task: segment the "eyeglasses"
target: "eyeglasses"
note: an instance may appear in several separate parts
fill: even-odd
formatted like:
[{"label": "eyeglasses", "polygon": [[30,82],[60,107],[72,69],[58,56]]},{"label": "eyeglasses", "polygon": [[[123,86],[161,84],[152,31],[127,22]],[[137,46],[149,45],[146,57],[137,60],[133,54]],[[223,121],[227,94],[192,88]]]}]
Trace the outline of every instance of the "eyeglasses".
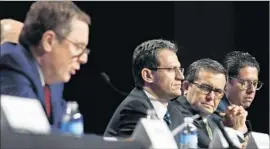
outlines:
[{"label": "eyeglasses", "polygon": [[198,87],[201,91],[203,94],[208,95],[213,91],[214,91],[215,96],[219,98],[222,98],[224,94],[224,90],[215,88],[207,84],[200,84],[193,82],[189,82],[191,83]]},{"label": "eyeglasses", "polygon": [[178,67],[159,67],[155,68],[152,68],[152,70],[164,69],[169,71],[170,72],[175,72],[175,74],[178,70],[179,71],[183,74],[184,74],[184,68]]},{"label": "eyeglasses", "polygon": [[230,78],[230,79],[234,79],[238,81],[240,84],[242,89],[245,90],[251,87],[251,84],[256,90],[260,90],[262,88],[263,84],[261,81],[257,81],[245,80],[239,78],[231,77]]},{"label": "eyeglasses", "polygon": [[71,57],[80,57],[84,54],[89,55],[91,52],[91,50],[87,48],[83,47],[77,43],[74,42],[70,40],[65,37],[62,36],[55,32],[56,35],[62,38],[66,41],[70,43],[75,47],[76,47],[76,52],[74,52],[75,54]]},{"label": "eyeglasses", "polygon": [[73,42],[73,41],[70,40],[65,38],[64,40],[65,40],[72,44],[78,49],[75,50],[79,52],[76,52],[76,55],[75,53],[73,57],[79,57],[84,54],[90,55],[89,54],[91,53],[90,49],[82,47],[78,44]]}]

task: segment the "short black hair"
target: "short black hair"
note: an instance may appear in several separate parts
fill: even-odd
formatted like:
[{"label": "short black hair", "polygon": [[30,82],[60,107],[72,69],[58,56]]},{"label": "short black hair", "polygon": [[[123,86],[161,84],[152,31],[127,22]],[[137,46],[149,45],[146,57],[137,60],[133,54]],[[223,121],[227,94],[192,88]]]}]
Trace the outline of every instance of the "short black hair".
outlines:
[{"label": "short black hair", "polygon": [[214,73],[220,73],[225,75],[225,79],[227,80],[227,72],[225,68],[220,63],[215,60],[214,60],[207,58],[202,58],[204,59],[200,59],[192,63],[188,68],[186,78],[187,81],[192,82],[198,79],[198,75],[200,71],[204,70],[213,72]]},{"label": "short black hair", "polygon": [[167,40],[159,39],[155,39],[153,40],[149,40],[142,43],[136,47],[133,53],[132,68],[132,70],[134,81],[135,86],[141,90],[144,85],[144,81],[141,75],[141,73],[142,69],[147,68],[151,69],[156,68],[159,66],[158,55],[159,51],[163,49],[167,49],[171,50],[176,53],[178,50],[177,45],[172,42]]},{"label": "short black hair", "polygon": [[230,77],[234,77],[238,76],[239,71],[241,68],[248,67],[254,67],[258,70],[258,74],[260,71],[260,67],[258,62],[256,61],[255,57],[251,56],[248,52],[238,51],[234,51],[226,54],[225,58],[223,60],[223,64],[228,73],[229,78]]}]

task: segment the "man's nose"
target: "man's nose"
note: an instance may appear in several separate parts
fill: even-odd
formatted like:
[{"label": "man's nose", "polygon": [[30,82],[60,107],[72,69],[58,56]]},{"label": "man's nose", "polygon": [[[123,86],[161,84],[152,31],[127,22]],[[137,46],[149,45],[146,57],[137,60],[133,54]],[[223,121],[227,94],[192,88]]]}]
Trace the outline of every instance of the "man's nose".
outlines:
[{"label": "man's nose", "polygon": [[255,92],[256,90],[256,86],[255,86],[251,84],[249,84],[248,89],[247,87],[246,92],[250,94]]},{"label": "man's nose", "polygon": [[80,70],[80,64],[78,63],[73,63],[73,68],[77,70]]},{"label": "man's nose", "polygon": [[176,72],[176,79],[179,80],[184,80],[185,78],[183,73],[179,70],[180,71]]},{"label": "man's nose", "polygon": [[88,55],[85,53],[81,55],[78,60],[79,60],[79,63],[84,64],[86,64],[88,60]]},{"label": "man's nose", "polygon": [[207,93],[207,97],[206,95],[208,101],[214,100],[216,95],[215,95],[214,91],[211,91],[208,95]]}]

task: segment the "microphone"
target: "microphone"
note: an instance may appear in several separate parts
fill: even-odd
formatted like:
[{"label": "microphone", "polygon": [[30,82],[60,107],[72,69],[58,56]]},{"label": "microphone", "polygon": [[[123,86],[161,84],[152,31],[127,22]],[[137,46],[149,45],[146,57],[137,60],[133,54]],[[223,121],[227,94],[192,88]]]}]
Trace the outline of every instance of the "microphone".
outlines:
[{"label": "microphone", "polygon": [[248,129],[248,132],[251,132],[252,130],[252,126],[250,121],[248,120],[246,120],[246,125]]},{"label": "microphone", "polygon": [[225,127],[222,121],[221,120],[218,124],[219,129],[220,129],[222,134],[223,134],[226,141],[228,142],[229,146],[230,149],[239,149],[235,144],[233,140],[232,140],[227,132],[226,133]]},{"label": "microphone", "polygon": [[117,88],[112,84],[109,76],[104,72],[103,72],[99,74],[101,75],[101,76],[108,85],[115,91],[119,93],[124,96],[127,96],[129,94],[124,92],[123,92]]}]

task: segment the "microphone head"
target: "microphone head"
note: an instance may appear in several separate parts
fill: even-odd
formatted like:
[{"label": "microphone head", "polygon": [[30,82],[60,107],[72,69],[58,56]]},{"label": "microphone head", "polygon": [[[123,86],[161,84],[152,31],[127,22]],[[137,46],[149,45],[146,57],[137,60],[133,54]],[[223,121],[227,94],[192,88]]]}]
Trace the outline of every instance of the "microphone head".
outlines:
[{"label": "microphone head", "polygon": [[108,83],[110,83],[111,82],[109,76],[104,72],[102,72],[101,75],[104,80]]}]

